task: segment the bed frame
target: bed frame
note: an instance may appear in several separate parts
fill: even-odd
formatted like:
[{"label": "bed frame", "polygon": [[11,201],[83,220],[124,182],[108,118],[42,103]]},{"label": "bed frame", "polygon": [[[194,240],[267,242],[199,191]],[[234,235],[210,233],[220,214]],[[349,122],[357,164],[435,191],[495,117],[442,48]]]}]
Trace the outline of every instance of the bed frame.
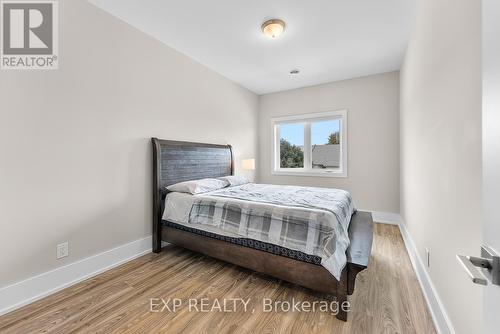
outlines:
[{"label": "bed frame", "polygon": [[[347,296],[353,293],[357,274],[368,267],[371,250],[373,234],[373,221],[370,213],[357,211],[352,217],[349,229],[350,246],[347,252],[347,263],[338,282],[323,266],[282,256],[216,239],[163,225],[162,220],[165,199],[167,192],[166,187],[175,183],[195,179],[233,175],[234,171],[234,163],[231,145],[221,145],[164,140],[152,138],[153,152],[153,252],[160,253],[162,240],[163,241],[265,274],[317,291],[336,296],[339,305],[348,300]],[[347,321],[347,312],[340,307],[336,318]]]}]

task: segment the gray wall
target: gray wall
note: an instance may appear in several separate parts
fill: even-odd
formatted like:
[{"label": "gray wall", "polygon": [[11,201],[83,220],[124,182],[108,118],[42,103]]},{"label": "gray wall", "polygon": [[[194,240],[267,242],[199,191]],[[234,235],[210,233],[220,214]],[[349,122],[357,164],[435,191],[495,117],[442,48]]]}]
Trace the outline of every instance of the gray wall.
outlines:
[{"label": "gray wall", "polygon": [[[399,72],[387,73],[271,94],[261,96],[259,115],[259,181],[265,183],[302,185],[341,188],[351,192],[358,208],[399,214]],[[272,134],[271,118],[274,117],[335,110],[348,109],[348,178],[271,175]]]},{"label": "gray wall", "polygon": [[[258,100],[257,96],[84,1],[78,0],[60,0],[60,69],[53,71],[0,71],[0,206],[0,287],[8,284],[149,235],[151,231],[151,154],[149,137],[155,136],[163,138],[233,144],[237,159],[256,157],[256,129]],[[70,256],[61,261],[55,259],[56,244],[66,240],[70,241]]]},{"label": "gray wall", "polygon": [[458,333],[478,333],[481,327],[481,288],[473,284],[455,259],[455,253],[478,254],[481,241],[481,16],[480,1],[458,0],[422,0],[420,5],[414,33],[411,39],[401,73],[401,213],[421,258],[425,260],[425,247],[431,251],[431,265],[428,272],[448,314]]}]

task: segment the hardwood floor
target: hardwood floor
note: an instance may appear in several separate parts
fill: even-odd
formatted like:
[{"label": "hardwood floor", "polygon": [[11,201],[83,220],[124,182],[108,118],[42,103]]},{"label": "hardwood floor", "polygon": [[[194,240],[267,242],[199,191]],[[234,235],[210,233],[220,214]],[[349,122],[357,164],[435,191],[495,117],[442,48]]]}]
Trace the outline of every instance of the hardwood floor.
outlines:
[{"label": "hardwood floor", "polygon": [[[318,307],[315,312],[306,312],[305,303],[301,304],[303,312],[291,311],[264,312],[263,300],[308,302],[333,301],[329,297],[234,266],[169,245],[161,254],[149,254],[78,284],[18,310],[0,317],[0,333],[182,333],[412,333],[436,333],[426,304],[397,226],[376,224],[374,232],[374,243],[369,269],[359,274],[355,291],[349,299],[351,306],[347,322],[339,321],[331,314]],[[201,312],[205,297],[209,309],[219,300],[222,309],[223,299],[227,301],[226,309]],[[249,299],[246,313],[242,301],[232,304],[231,299]],[[179,298],[182,304],[174,311],[173,298]],[[153,313],[151,309],[151,298],[158,298],[153,300]],[[170,310],[166,309],[160,298],[167,304]],[[199,311],[195,312],[195,301]]]}]

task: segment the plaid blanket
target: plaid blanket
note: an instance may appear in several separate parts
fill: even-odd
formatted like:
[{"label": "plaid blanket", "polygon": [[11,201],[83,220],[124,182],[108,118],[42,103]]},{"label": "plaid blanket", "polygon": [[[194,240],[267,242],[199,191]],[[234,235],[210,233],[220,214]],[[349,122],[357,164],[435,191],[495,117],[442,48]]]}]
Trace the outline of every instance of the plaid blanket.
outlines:
[{"label": "plaid blanket", "polygon": [[195,200],[190,212],[189,219],[189,224],[201,224],[215,226],[223,231],[236,234],[248,238],[270,243],[309,254],[321,257],[323,266],[338,279],[346,263],[346,257],[345,253],[349,244],[348,233],[348,228],[351,216],[354,211],[352,199],[348,192],[336,189],[255,184],[246,184],[241,186],[225,188],[200,197]]}]

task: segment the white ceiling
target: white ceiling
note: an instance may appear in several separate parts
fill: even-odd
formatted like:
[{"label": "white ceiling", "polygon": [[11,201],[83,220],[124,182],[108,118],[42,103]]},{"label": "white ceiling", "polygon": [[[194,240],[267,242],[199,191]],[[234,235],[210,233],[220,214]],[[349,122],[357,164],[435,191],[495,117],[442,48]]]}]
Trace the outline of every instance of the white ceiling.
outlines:
[{"label": "white ceiling", "polygon": [[[261,94],[396,70],[400,68],[408,40],[416,0],[193,0],[89,0],[94,4],[230,79],[255,92]],[[270,18],[282,18],[287,24],[285,33],[277,40],[268,39],[260,31],[261,23]],[[297,75],[288,74],[295,67],[302,71]]]}]

